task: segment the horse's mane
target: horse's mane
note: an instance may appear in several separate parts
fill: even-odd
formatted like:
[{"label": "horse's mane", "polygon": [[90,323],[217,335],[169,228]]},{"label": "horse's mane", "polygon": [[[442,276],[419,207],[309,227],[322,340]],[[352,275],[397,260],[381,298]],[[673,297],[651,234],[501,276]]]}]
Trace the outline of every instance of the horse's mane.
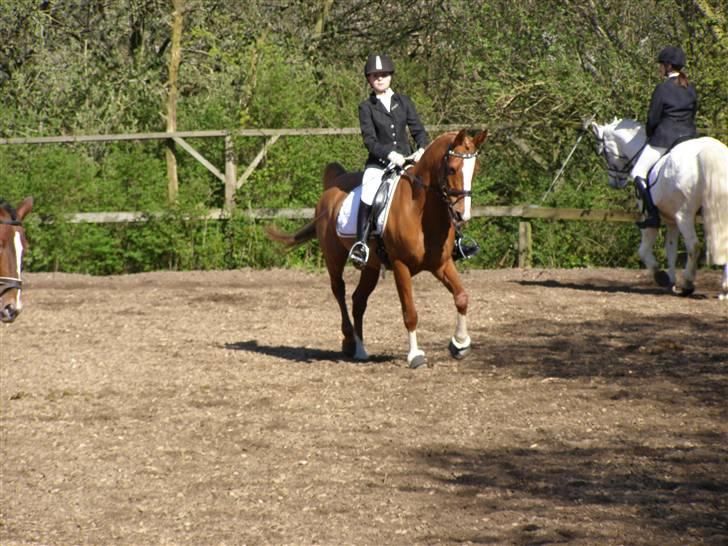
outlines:
[{"label": "horse's mane", "polygon": [[428,171],[434,166],[438,166],[444,154],[444,149],[441,153],[439,148],[449,146],[458,134],[456,131],[453,131],[444,133],[433,140],[427,147],[421,159],[415,167],[415,171],[418,175],[423,172]]}]

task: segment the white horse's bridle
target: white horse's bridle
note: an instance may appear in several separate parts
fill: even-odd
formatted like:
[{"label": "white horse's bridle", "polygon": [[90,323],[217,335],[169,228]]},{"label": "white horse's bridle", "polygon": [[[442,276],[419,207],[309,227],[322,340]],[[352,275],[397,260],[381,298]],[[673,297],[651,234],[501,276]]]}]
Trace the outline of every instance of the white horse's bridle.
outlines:
[{"label": "white horse's bridle", "polygon": [[[595,136],[597,147],[595,151],[597,155],[601,155],[605,160],[607,168],[607,172],[611,180],[617,181],[616,187],[621,188],[625,187],[632,168],[634,164],[647,144],[646,141],[632,157],[628,156],[618,155],[613,158],[609,154],[605,145],[605,141],[604,137]],[[614,164],[614,159],[626,161],[623,166],[619,167]]]}]

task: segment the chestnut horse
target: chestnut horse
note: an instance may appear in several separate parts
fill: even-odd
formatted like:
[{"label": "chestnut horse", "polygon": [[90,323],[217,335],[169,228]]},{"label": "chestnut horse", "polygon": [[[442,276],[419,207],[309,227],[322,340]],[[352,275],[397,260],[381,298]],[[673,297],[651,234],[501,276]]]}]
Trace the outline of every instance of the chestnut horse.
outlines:
[{"label": "chestnut horse", "polygon": [[33,204],[33,199],[28,197],[18,206],[17,210],[0,198],[0,322],[13,322],[22,310],[21,296],[22,282],[21,278],[23,253],[27,247],[27,242],[24,229],[21,223],[24,217],[31,211]]},{"label": "chestnut horse", "polygon": [[[455,331],[449,345],[452,356],[460,359],[469,352],[471,344],[466,322],[468,299],[452,258],[455,228],[470,218],[471,183],[477,168],[477,150],[488,135],[484,130],[472,138],[464,130],[442,134],[428,146],[419,162],[402,173],[393,196],[386,227],[381,237],[386,256],[386,266],[393,270],[405,326],[409,335],[408,365],[413,369],[426,364],[425,353],[418,346],[416,332],[418,317],[413,298],[412,277],[422,271],[430,271],[453,295],[457,314]],[[342,237],[337,234],[337,216],[347,194],[361,183],[361,173],[348,173],[337,163],[327,165],[324,175],[324,191],[317,204],[314,220],[291,235],[268,227],[268,237],[291,248],[317,237],[328,270],[332,290],[341,310],[342,349],[345,354],[358,360],[365,360],[370,357],[364,347],[363,319],[368,299],[378,282],[382,262],[376,251],[372,252],[353,295],[353,325],[347,308],[343,272],[354,237]]]}]

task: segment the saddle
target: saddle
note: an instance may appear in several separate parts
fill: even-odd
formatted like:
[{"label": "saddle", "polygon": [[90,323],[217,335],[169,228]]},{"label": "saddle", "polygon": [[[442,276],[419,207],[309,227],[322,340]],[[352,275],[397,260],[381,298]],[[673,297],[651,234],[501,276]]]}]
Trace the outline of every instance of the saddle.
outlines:
[{"label": "saddle", "polygon": [[[386,177],[382,181],[372,203],[372,227],[371,236],[380,236],[384,231],[392,201],[400,176],[397,172],[385,173]],[[361,197],[361,184],[347,195],[339,211],[336,227],[338,235],[342,237],[356,237],[356,219]]]}]

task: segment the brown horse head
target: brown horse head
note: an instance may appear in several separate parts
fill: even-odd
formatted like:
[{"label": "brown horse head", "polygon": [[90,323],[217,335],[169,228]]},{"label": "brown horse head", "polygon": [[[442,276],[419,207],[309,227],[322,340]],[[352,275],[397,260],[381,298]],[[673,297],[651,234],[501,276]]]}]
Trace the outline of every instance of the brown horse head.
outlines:
[{"label": "brown horse head", "polygon": [[479,164],[477,160],[478,150],[487,137],[487,131],[481,131],[474,137],[469,136],[468,131],[464,129],[458,132],[452,132],[446,133],[437,138],[427,149],[420,162],[416,165],[414,174],[422,179],[427,187],[435,190],[442,195],[452,213],[452,219],[457,223],[469,221],[472,190],[472,182],[479,169]]},{"label": "brown horse head", "polygon": [[27,248],[27,242],[24,229],[21,223],[24,217],[31,211],[33,204],[33,199],[29,197],[24,200],[16,210],[7,202],[0,200],[0,322],[13,322],[20,312],[22,308],[21,298],[22,282],[21,278],[23,254]]}]

